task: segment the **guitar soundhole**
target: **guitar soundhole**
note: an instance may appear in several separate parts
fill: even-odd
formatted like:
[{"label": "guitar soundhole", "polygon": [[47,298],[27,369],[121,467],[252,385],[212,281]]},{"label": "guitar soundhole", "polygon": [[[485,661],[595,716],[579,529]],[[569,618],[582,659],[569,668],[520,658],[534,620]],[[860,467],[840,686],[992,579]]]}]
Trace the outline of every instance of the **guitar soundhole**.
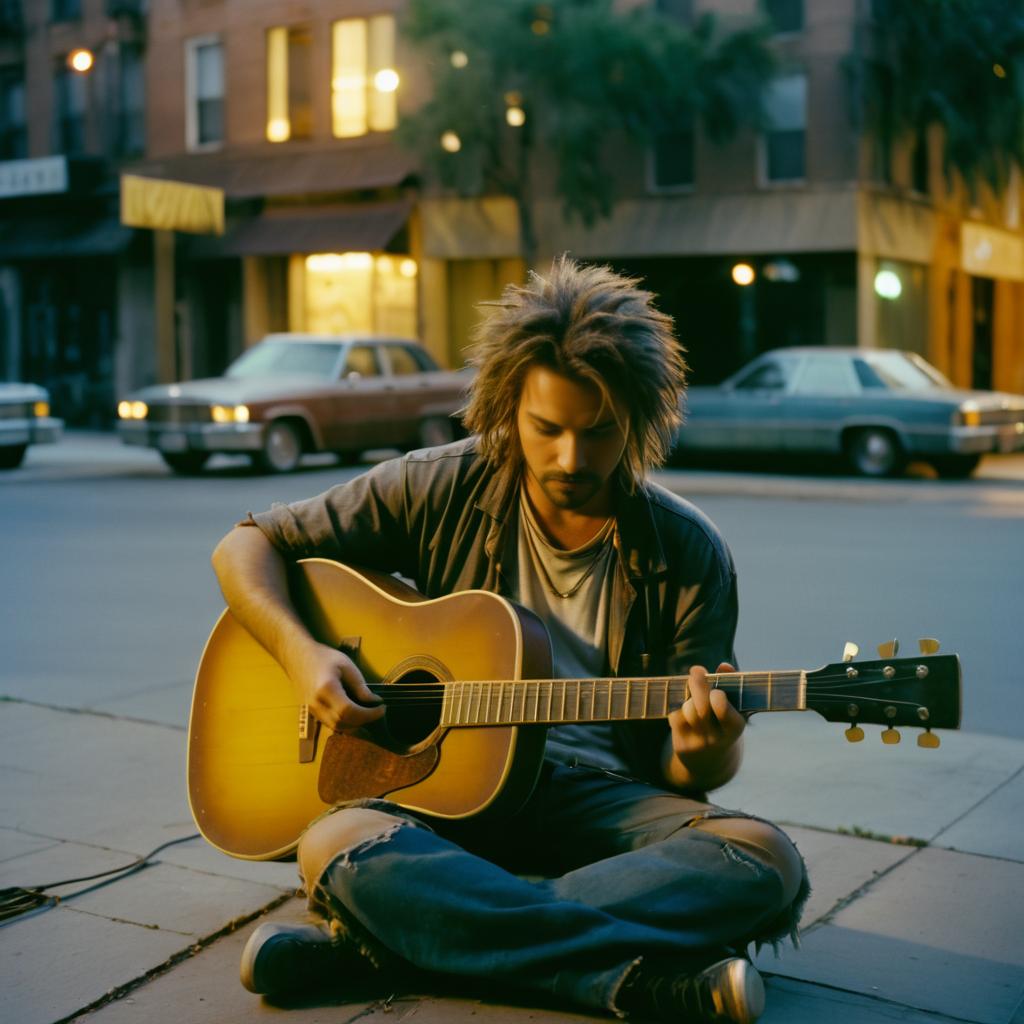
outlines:
[{"label": "guitar soundhole", "polygon": [[432,734],[439,725],[442,705],[441,688],[434,685],[438,683],[438,676],[422,669],[415,669],[403,674],[391,681],[386,719],[388,730],[395,741],[408,748],[414,747]]}]

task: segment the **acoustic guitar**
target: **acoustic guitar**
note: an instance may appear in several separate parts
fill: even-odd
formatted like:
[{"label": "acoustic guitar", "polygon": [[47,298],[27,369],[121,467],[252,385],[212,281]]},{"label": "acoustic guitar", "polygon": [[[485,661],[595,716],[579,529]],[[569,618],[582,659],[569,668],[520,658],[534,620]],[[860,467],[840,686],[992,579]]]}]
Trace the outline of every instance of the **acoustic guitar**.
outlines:
[{"label": "acoustic guitar", "polygon": [[[190,717],[188,749],[188,793],[193,816],[205,839],[224,852],[242,859],[279,859],[292,853],[305,826],[334,803],[365,797],[384,797],[410,809],[447,819],[512,812],[528,799],[543,759],[546,726],[560,723],[663,718],[687,698],[687,676],[592,679],[552,679],[549,636],[533,613],[488,591],[467,591],[429,600],[391,576],[313,558],[297,563],[292,583],[292,599],[316,639],[349,653],[388,710],[382,721],[357,734],[335,734],[317,723],[278,664],[226,610],[206,643],[197,674]],[[960,716],[960,669],[957,655],[937,655],[937,641],[922,641],[922,656],[897,659],[895,641],[882,651],[882,659],[853,663],[854,647],[847,644],[846,660],[815,670],[718,673],[708,677],[741,713],[814,710],[830,721],[849,723],[847,739],[863,738],[862,722],[884,724],[883,741],[899,742],[898,726],[923,726],[921,746],[939,746],[932,728],[957,728]]]}]

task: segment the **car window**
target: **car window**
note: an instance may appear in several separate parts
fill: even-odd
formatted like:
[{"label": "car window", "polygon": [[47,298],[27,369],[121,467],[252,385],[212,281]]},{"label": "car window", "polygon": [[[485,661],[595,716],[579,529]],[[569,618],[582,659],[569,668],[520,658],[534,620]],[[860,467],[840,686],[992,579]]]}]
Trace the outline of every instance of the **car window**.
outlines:
[{"label": "car window", "polygon": [[787,387],[790,375],[789,366],[778,360],[770,359],[760,364],[736,382],[735,387],[739,389],[783,390]]},{"label": "car window", "polygon": [[805,395],[849,395],[858,393],[859,389],[857,377],[850,364],[850,359],[845,355],[834,354],[828,355],[805,355],[795,385],[795,393]]},{"label": "car window", "polygon": [[309,342],[263,341],[250,348],[231,364],[225,373],[228,378],[240,378],[270,376],[310,375],[328,378],[332,377],[341,349],[341,344]]},{"label": "car window", "polygon": [[360,377],[365,378],[379,376],[381,372],[377,353],[373,345],[352,345],[347,352],[343,377]]},{"label": "car window", "polygon": [[397,345],[389,345],[387,351],[393,375],[408,375],[422,372],[422,368],[414,356],[405,346]]},{"label": "car window", "polygon": [[863,378],[874,378],[878,383],[865,384],[865,386],[920,391],[951,387],[950,382],[934,367],[918,356],[901,352],[883,351],[866,352],[858,361],[864,364],[863,368],[858,367],[858,374]]}]

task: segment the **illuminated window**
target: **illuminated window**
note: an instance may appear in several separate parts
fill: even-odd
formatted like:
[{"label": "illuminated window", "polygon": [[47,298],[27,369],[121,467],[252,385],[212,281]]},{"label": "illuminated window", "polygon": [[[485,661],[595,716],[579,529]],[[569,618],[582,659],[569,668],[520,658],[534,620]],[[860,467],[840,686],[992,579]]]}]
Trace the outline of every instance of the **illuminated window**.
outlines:
[{"label": "illuminated window", "polygon": [[333,23],[332,90],[332,110],[333,134],[337,137],[357,137],[372,131],[390,131],[397,125],[397,96],[398,76],[394,68],[395,46],[395,24],[393,15],[383,15],[365,19],[346,19]]},{"label": "illuminated window", "polygon": [[274,27],[267,32],[267,113],[266,136],[269,141],[280,142],[293,138],[309,137],[312,132],[312,87],[311,66],[312,36],[310,30],[304,27]]},{"label": "illuminated window", "polygon": [[803,72],[779,76],[769,84],[765,97],[764,108],[768,126],[764,135],[764,179],[770,182],[804,179],[806,173],[805,159],[807,87],[807,76]]},{"label": "illuminated window", "polygon": [[190,149],[215,147],[224,141],[224,60],[222,43],[217,36],[195,37],[186,41],[187,100],[186,121],[186,141]]}]

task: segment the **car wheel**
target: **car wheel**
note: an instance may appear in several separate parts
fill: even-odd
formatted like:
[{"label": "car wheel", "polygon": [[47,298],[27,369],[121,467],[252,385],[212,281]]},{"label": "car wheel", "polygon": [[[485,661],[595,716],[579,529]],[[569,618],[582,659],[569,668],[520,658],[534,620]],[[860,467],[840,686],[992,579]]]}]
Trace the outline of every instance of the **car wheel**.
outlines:
[{"label": "car wheel", "polygon": [[0,469],[10,469],[17,468],[22,462],[27,449],[27,445],[16,445],[10,446],[0,447]]},{"label": "car wheel", "polygon": [[191,451],[182,453],[173,453],[161,452],[162,457],[168,467],[178,475],[194,475],[200,472],[210,456],[210,452]]},{"label": "car wheel", "polygon": [[297,427],[288,421],[280,420],[271,423],[267,429],[262,450],[257,457],[258,467],[267,472],[280,473],[292,472],[299,464],[303,451],[302,438]]},{"label": "car wheel", "polygon": [[933,459],[932,464],[940,477],[947,479],[965,479],[971,475],[977,467],[981,459],[981,455],[948,455]]},{"label": "car wheel", "polygon": [[455,432],[454,426],[450,418],[438,416],[422,420],[419,427],[419,442],[421,447],[433,447],[447,444],[454,440]]},{"label": "car wheel", "polygon": [[857,430],[849,438],[846,445],[846,453],[852,469],[860,475],[879,478],[898,474],[903,468],[905,457],[897,437],[888,429],[871,427]]}]

